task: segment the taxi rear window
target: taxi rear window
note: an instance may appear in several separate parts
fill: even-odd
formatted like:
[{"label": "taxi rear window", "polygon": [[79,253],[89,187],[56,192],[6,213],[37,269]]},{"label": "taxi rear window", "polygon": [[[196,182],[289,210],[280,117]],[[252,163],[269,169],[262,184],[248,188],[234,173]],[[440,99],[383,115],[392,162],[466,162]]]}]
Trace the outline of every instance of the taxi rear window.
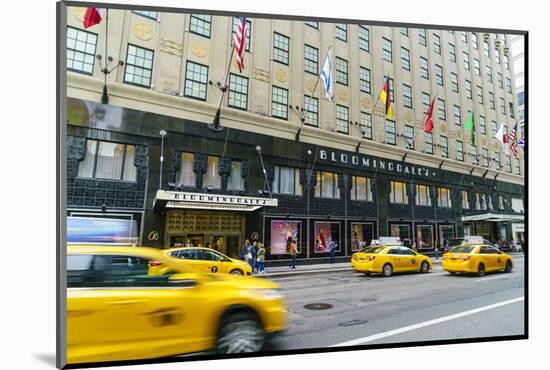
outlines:
[{"label": "taxi rear window", "polygon": [[361,250],[362,253],[370,253],[375,254],[381,252],[386,247],[374,246],[368,246],[370,247],[366,247]]},{"label": "taxi rear window", "polygon": [[477,247],[475,246],[460,246],[451,250],[451,253],[470,253]]}]

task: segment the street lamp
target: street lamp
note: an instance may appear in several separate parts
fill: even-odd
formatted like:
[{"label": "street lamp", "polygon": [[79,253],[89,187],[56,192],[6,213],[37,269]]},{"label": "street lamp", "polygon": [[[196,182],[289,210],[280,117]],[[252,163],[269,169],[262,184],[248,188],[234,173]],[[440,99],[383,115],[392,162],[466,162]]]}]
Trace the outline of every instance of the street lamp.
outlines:
[{"label": "street lamp", "polygon": [[164,149],[164,139],[167,134],[168,133],[164,130],[161,130],[159,133],[161,137],[161,147],[160,166],[159,186],[160,191],[161,189],[162,191],[162,183],[163,167],[163,163],[164,159],[163,155]]}]

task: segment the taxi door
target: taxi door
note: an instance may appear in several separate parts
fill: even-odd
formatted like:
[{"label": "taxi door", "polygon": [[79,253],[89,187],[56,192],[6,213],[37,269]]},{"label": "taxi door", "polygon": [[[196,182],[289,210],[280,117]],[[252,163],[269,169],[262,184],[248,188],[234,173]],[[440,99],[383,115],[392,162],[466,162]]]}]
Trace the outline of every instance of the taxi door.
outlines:
[{"label": "taxi door", "polygon": [[402,247],[401,249],[400,247],[401,255],[400,260],[401,268],[405,271],[413,271],[418,270],[420,265],[420,261],[418,257],[413,251],[408,248]]},{"label": "taxi door", "polygon": [[393,267],[393,271],[396,272],[403,271],[403,266],[401,261],[403,256],[401,255],[401,251],[399,247],[393,247],[388,250],[387,257],[389,261],[392,265]]},{"label": "taxi door", "polygon": [[486,272],[487,271],[491,271],[495,269],[496,267],[496,256],[493,252],[489,246],[484,245],[479,248],[479,253],[478,251],[480,262],[484,263]]},{"label": "taxi door", "polygon": [[192,271],[197,272],[207,272],[201,259],[200,250],[192,248],[186,249],[188,248],[173,252],[172,256],[184,261],[185,266],[189,267]]},{"label": "taxi door", "polygon": [[214,252],[207,250],[201,249],[203,250],[199,250],[201,259],[203,266],[204,272],[219,273],[227,273],[228,264],[222,262],[223,260],[222,256]]}]

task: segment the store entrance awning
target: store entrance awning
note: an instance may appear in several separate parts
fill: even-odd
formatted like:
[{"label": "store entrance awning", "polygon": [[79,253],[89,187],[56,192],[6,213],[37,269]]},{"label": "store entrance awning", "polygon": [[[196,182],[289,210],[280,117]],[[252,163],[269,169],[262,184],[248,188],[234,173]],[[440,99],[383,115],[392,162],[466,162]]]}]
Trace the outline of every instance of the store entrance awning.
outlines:
[{"label": "store entrance awning", "polygon": [[479,214],[466,216],[461,216],[461,221],[476,221],[497,222],[512,222],[517,221],[524,222],[524,215],[508,214],[488,213]]},{"label": "store entrance awning", "polygon": [[243,196],[208,193],[196,193],[158,190],[153,203],[155,210],[162,207],[169,208],[175,208],[209,210],[236,211],[241,211],[248,212],[255,211],[263,207],[278,207],[278,199],[274,198],[251,197]]}]

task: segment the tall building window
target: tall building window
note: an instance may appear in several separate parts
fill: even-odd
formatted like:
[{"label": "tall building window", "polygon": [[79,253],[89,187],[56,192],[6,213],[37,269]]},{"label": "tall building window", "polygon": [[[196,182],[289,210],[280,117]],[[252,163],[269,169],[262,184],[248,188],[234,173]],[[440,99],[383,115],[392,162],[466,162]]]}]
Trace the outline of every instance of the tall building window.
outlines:
[{"label": "tall building window", "polygon": [[318,29],[319,29],[319,23],[315,21],[306,21],[305,24],[313,28]]},{"label": "tall building window", "polygon": [[131,12],[154,20],[158,20],[158,12],[152,11],[139,10],[135,10]]},{"label": "tall building window", "polygon": [[373,200],[371,188],[371,179],[367,177],[352,176],[351,200],[364,201],[371,201]]},{"label": "tall building window", "polygon": [[446,120],[446,114],[445,101],[441,99],[438,98],[437,106],[438,108],[438,115],[439,119],[444,120]]},{"label": "tall building window", "polygon": [[520,162],[520,161],[517,157],[515,160],[515,174],[517,175],[521,175]]},{"label": "tall building window", "polygon": [[471,145],[471,150],[472,164],[477,165],[478,165],[479,162],[478,161],[477,147],[475,145]]},{"label": "tall building window", "polygon": [[247,109],[248,93],[248,78],[244,77],[234,74],[230,74],[229,87],[228,102],[228,106],[236,108],[245,110]]},{"label": "tall building window", "polygon": [[464,157],[463,142],[461,141],[456,141],[456,159],[459,161],[464,161]]},{"label": "tall building window", "polygon": [[403,68],[410,71],[410,53],[408,49],[402,47],[401,50],[401,62],[402,68]]},{"label": "tall building window", "polygon": [[495,51],[494,49],[495,55],[495,60],[497,64],[500,64],[501,62],[501,58],[500,51],[499,49],[495,47]]},{"label": "tall building window", "polygon": [[391,181],[390,186],[391,186],[390,191],[390,203],[397,204],[408,204],[408,200],[406,188],[406,183],[403,182]]},{"label": "tall building window", "polygon": [[305,72],[308,72],[317,75],[319,72],[318,68],[319,52],[317,48],[310,46],[306,44],[305,46],[304,44],[304,68]]},{"label": "tall building window", "polygon": [[504,56],[504,66],[506,70],[507,70],[511,69],[508,67],[510,67],[509,62],[509,56]]},{"label": "tall building window", "polygon": [[471,36],[472,46],[474,49],[478,49],[478,37],[476,33],[472,33]]},{"label": "tall building window", "polygon": [[336,107],[336,124],[337,130],[338,132],[348,134],[349,132],[349,108],[344,106],[338,105]]},{"label": "tall building window", "polygon": [[489,92],[489,105],[492,110],[495,110],[495,97],[493,92]]},{"label": "tall building window", "polygon": [[422,185],[418,184],[416,185],[416,189],[415,204],[418,206],[431,206],[430,187],[426,185]]},{"label": "tall building window", "polygon": [[470,99],[471,101],[472,97],[472,86],[471,81],[467,80],[465,80],[466,88],[466,97]]},{"label": "tall building window", "polygon": [[439,54],[441,54],[441,49],[440,38],[438,35],[434,34],[432,34],[433,38],[434,51]]},{"label": "tall building window", "polygon": [[208,156],[207,161],[207,170],[203,177],[203,190],[210,186],[216,189],[221,189],[221,177],[219,174],[219,164],[220,158],[216,156]]},{"label": "tall building window", "polygon": [[480,133],[482,134],[486,134],[486,126],[485,117],[480,115],[479,119],[479,123]]},{"label": "tall building window", "polygon": [[212,15],[200,15],[192,14],[190,18],[190,32],[209,38],[211,34],[211,21]]},{"label": "tall building window", "polygon": [[480,75],[480,61],[478,59],[474,59],[474,72],[476,75]]},{"label": "tall building window", "polygon": [[506,78],[506,84],[507,92],[511,94],[512,94],[512,85],[511,80],[510,78]]},{"label": "tall building window", "polygon": [[335,68],[336,73],[335,74],[336,78],[335,78],[337,83],[340,83],[347,86],[348,84],[348,63],[346,60],[336,57]]},{"label": "tall building window", "polygon": [[290,39],[284,35],[274,32],[273,35],[273,60],[283,64],[288,65],[289,63],[289,51]]},{"label": "tall building window", "polygon": [[495,151],[493,156],[495,163],[495,167],[498,171],[499,170],[501,169],[501,165],[500,154],[499,152]]},{"label": "tall building window", "polygon": [[396,145],[396,132],[395,123],[394,121],[386,120],[386,134],[385,143],[387,144]]},{"label": "tall building window", "polygon": [[274,117],[281,118],[286,120],[288,117],[288,90],[274,86],[272,88],[272,116]]},{"label": "tall building window", "polygon": [[445,136],[440,136],[440,143],[441,153],[441,157],[445,158],[449,158],[448,149],[448,138]]},{"label": "tall building window", "polygon": [[483,104],[483,94],[482,87],[478,85],[477,87],[477,91],[478,103]]},{"label": "tall building window", "polygon": [[283,194],[302,195],[302,187],[299,180],[300,178],[300,174],[299,169],[287,167],[275,166],[274,169],[274,174],[272,186],[274,193]]},{"label": "tall building window", "polygon": [[509,155],[507,155],[506,158],[507,172],[512,173],[511,156]]},{"label": "tall building window", "polygon": [[86,139],[86,151],[84,159],[79,162],[78,177],[85,178],[91,178],[124,181],[135,182],[137,177],[137,172],[134,164],[135,152],[135,146],[131,145]]},{"label": "tall building window", "polygon": [[461,32],[461,38],[462,42],[467,43],[467,33],[465,32]]},{"label": "tall building window", "polygon": [[451,73],[451,88],[453,92],[457,93],[459,92],[458,75],[452,72]]},{"label": "tall building window", "polygon": [[93,33],[70,27],[67,27],[67,69],[72,71],[79,72],[91,75],[93,74],[97,41],[97,35]]},{"label": "tall building window", "polygon": [[483,165],[484,167],[488,167],[489,165],[489,158],[488,149],[486,148],[482,148],[482,155]]},{"label": "tall building window", "polygon": [[369,39],[369,29],[364,26],[359,26],[358,29],[358,40],[359,48],[363,50],[368,52],[370,50]]},{"label": "tall building window", "polygon": [[338,174],[329,172],[325,172],[317,171],[317,182],[315,186],[315,190],[314,195],[319,198],[327,198],[340,199],[340,190],[338,186]]},{"label": "tall building window", "polygon": [[451,206],[451,199],[450,190],[447,188],[438,187],[437,189],[438,193],[438,200],[437,198],[438,207],[443,208],[450,208]]},{"label": "tall building window", "polygon": [[242,176],[242,162],[233,160],[231,162],[231,173],[228,178],[227,187],[228,190],[244,190],[244,180]]},{"label": "tall building window", "polygon": [[304,108],[307,112],[304,116],[304,124],[311,125],[317,127],[318,125],[318,98],[312,97],[305,95],[304,98]]},{"label": "tall building window", "polygon": [[468,53],[464,52],[463,53],[463,57],[464,67],[466,70],[470,70],[469,57]]},{"label": "tall building window", "polygon": [[373,138],[372,125],[372,118],[371,114],[365,112],[361,112],[361,116],[360,127],[362,134],[364,138],[372,139]]},{"label": "tall building window", "polygon": [[497,123],[496,121],[492,121],[491,124],[491,130],[493,135],[495,135],[497,131]]},{"label": "tall building window", "polygon": [[468,192],[466,191],[461,191],[462,195],[462,208],[464,209],[468,209],[470,208],[468,196]]},{"label": "tall building window", "polygon": [[433,146],[433,134],[431,133],[426,133],[425,136],[425,153],[429,154],[433,154],[434,153]]},{"label": "tall building window", "polygon": [[425,79],[429,79],[428,60],[422,57],[420,57],[420,76]]},{"label": "tall building window", "polygon": [[426,114],[429,108],[431,102],[430,101],[430,95],[424,92],[423,91],[422,96],[423,114]]},{"label": "tall building window", "polygon": [[347,24],[343,24],[339,23],[341,24],[335,24],[335,34],[336,38],[342,41],[347,42]]},{"label": "tall building window", "polygon": [[485,56],[490,57],[490,49],[488,41],[484,41],[483,44],[484,54]]},{"label": "tall building window", "polygon": [[486,72],[488,81],[491,83],[493,82],[492,68],[488,65],[486,67]]},{"label": "tall building window", "polygon": [[460,126],[461,126],[461,111],[459,106],[455,105],[453,105],[453,113],[455,125]]},{"label": "tall building window", "polygon": [[153,63],[153,51],[148,49],[143,48],[128,44],[124,78],[124,82],[144,87],[150,87],[151,83]]},{"label": "tall building window", "polygon": [[366,68],[360,67],[360,91],[370,94],[371,94],[371,75],[370,70]]},{"label": "tall building window", "polygon": [[420,29],[418,30],[419,40],[419,44],[422,46],[427,46],[426,37],[426,30],[424,29]]},{"label": "tall building window", "polygon": [[435,67],[436,83],[441,86],[444,86],[443,73],[442,67],[436,64]]},{"label": "tall building window", "polygon": [[196,187],[196,175],[193,170],[194,166],[194,153],[181,152],[181,162],[178,181],[177,184],[178,186],[189,187]]},{"label": "tall building window", "polygon": [[449,57],[451,62],[456,63],[456,49],[454,44],[449,43]]},{"label": "tall building window", "polygon": [[[252,31],[252,25],[250,20],[247,20],[247,29],[246,36],[245,51],[250,51],[250,43]],[[233,45],[235,34],[236,34],[239,22],[239,17],[233,17],[232,26],[232,33],[231,44]]]},{"label": "tall building window", "polygon": [[405,125],[404,128],[404,140],[407,148],[414,150],[415,146],[414,137],[414,127],[409,125]]},{"label": "tall building window", "polygon": [[502,73],[498,72],[497,73],[497,81],[500,89],[501,88],[502,90],[503,86],[503,77]]},{"label": "tall building window", "polygon": [[509,106],[510,116],[511,118],[515,118],[514,107],[512,102],[509,102]]},{"label": "tall building window", "polygon": [[500,97],[500,110],[501,114],[506,115],[506,111],[505,100],[503,97]]},{"label": "tall building window", "polygon": [[406,108],[412,108],[413,103],[412,100],[412,90],[411,86],[404,84],[403,87],[403,103]]},{"label": "tall building window", "polygon": [[407,27],[401,27],[400,30],[401,34],[408,37],[409,36],[408,29]]},{"label": "tall building window", "polygon": [[389,40],[385,38],[383,38],[383,59],[391,63],[392,61],[392,42]]},{"label": "tall building window", "polygon": [[388,78],[389,91],[390,101],[393,102],[394,102],[394,83],[393,85],[394,80],[392,78]]},{"label": "tall building window", "polygon": [[198,64],[188,61],[186,68],[186,75],[184,93],[185,96],[194,98],[202,100],[206,100],[207,95],[208,75],[208,67],[203,65]]}]

